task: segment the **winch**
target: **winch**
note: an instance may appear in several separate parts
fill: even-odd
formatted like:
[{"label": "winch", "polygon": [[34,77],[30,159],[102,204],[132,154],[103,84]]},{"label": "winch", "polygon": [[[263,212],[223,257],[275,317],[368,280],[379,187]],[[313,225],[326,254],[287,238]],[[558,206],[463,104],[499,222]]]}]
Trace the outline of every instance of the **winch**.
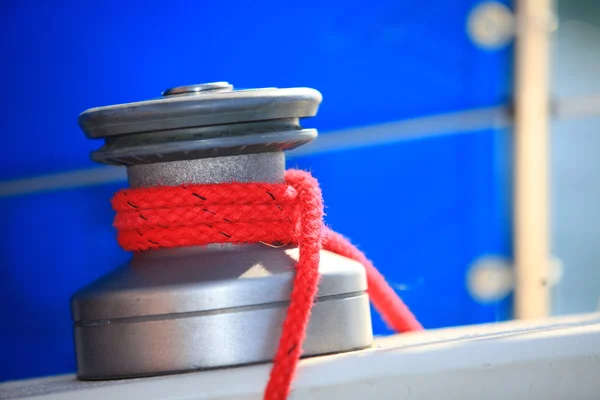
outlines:
[{"label": "winch", "polygon": [[[129,262],[75,294],[72,300],[78,378],[88,380],[148,376],[272,361],[276,351],[291,292],[298,251],[292,244],[211,244],[202,246],[136,251]],[[317,138],[317,130],[303,128],[298,120],[316,115],[321,99],[319,91],[307,88],[271,88],[236,90],[227,82],[216,82],[168,89],[157,99],[90,109],[80,115],[79,124],[89,138],[104,139],[105,145],[90,155],[98,163],[126,166],[130,188],[234,182],[284,182],[285,152]],[[365,270],[359,262],[322,250],[319,268],[321,278],[303,349],[304,357],[368,348],[373,342]]]}]

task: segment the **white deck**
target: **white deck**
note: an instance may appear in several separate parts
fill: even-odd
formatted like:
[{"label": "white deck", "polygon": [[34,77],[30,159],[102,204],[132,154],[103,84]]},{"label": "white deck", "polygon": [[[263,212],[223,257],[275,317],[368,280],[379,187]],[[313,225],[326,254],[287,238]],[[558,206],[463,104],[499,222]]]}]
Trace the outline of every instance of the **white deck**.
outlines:
[{"label": "white deck", "polygon": [[[600,399],[600,314],[590,314],[581,316],[550,319],[538,322],[512,322],[429,331],[419,334],[408,334],[379,339],[373,349],[363,351],[303,360],[290,399],[511,399]],[[271,365],[252,366],[150,378],[99,382],[79,382],[72,375],[5,383],[0,385],[0,398],[63,400],[185,399],[260,399]]]}]

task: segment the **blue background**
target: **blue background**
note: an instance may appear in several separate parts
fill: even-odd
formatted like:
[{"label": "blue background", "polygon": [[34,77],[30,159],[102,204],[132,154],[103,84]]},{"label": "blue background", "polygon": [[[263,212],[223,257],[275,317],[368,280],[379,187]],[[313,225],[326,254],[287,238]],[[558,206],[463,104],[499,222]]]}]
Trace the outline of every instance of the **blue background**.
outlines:
[{"label": "blue background", "polygon": [[[0,149],[0,181],[93,167],[87,155],[101,144],[86,139],[76,124],[78,114],[87,108],[156,97],[167,87],[193,83],[226,80],[238,87],[307,86],[319,89],[325,98],[318,116],[304,125],[318,128],[324,136],[331,131],[479,107],[502,105],[510,99],[511,47],[493,51],[481,50],[468,39],[465,28],[468,13],[478,2],[469,0],[416,0],[264,2],[40,1],[3,1],[0,5],[0,46],[4,94],[1,98],[3,145]],[[471,298],[464,285],[467,267],[483,254],[510,256],[510,132],[490,129],[295,158],[288,164],[311,170],[320,179],[327,203],[327,223],[359,245],[382,271],[428,328],[493,321],[510,316],[509,300],[483,306]],[[124,183],[0,198],[2,249],[0,255],[0,381],[74,371],[75,366],[68,298],[76,290],[126,260],[128,255],[118,248],[111,225],[113,215],[108,200]],[[377,316],[374,323],[375,333],[388,333]]]}]

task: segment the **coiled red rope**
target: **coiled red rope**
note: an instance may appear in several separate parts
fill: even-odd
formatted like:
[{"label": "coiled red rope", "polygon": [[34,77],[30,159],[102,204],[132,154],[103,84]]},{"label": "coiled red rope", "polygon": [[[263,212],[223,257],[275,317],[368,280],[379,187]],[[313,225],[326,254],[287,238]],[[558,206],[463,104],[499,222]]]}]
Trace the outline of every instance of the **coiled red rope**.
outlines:
[{"label": "coiled red rope", "polygon": [[282,333],[265,393],[265,400],[286,399],[300,357],[311,310],[317,290],[319,279],[318,269],[320,250],[325,249],[363,263],[367,274],[369,296],[389,327],[399,332],[422,330],[421,325],[367,258],[346,239],[323,225],[323,201],[318,183],[309,173],[290,169],[285,176],[285,183],[278,184],[262,183],[191,184],[174,187],[159,187],[121,190],[111,199],[116,214],[114,225],[118,232],[118,242],[127,251],[141,251],[151,249],[206,245],[213,243],[241,243],[296,244],[300,251],[288,311],[283,324]]}]

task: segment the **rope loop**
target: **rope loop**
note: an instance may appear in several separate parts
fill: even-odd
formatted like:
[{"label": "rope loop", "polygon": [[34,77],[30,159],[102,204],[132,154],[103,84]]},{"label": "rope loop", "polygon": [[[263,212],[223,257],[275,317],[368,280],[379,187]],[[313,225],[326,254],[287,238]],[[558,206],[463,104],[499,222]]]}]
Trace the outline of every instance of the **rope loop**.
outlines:
[{"label": "rope loop", "polygon": [[158,187],[120,190],[111,201],[116,214],[114,225],[118,232],[118,242],[124,250],[135,251],[190,246],[199,246],[215,243],[261,243],[275,247],[285,244],[296,244],[300,250],[289,304],[273,366],[265,392],[265,400],[279,400],[287,398],[302,350],[310,314],[318,288],[320,251],[324,249],[358,261],[366,268],[369,297],[390,328],[400,332],[423,330],[418,321],[364,254],[343,237],[323,226],[323,201],[318,182],[307,171],[287,170],[283,184],[256,183],[191,184],[172,187]]}]

